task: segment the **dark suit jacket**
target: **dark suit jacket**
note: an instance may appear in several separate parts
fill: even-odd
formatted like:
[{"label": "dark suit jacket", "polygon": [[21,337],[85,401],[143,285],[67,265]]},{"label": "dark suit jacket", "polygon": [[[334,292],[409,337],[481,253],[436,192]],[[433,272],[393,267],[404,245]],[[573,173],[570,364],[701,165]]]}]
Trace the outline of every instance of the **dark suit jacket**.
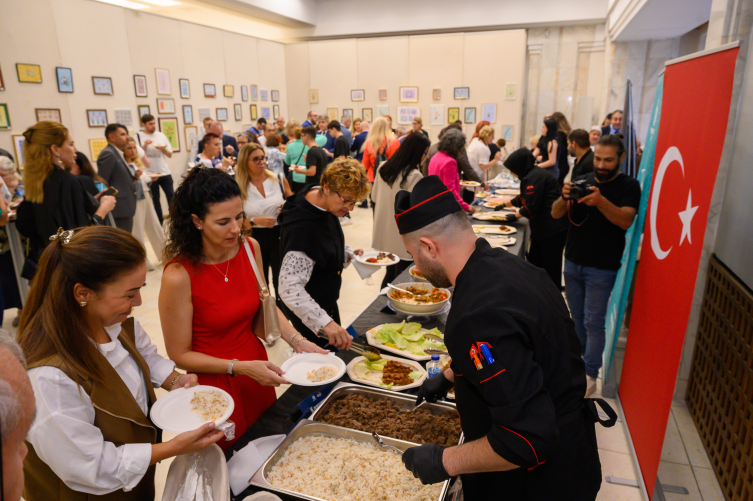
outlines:
[{"label": "dark suit jacket", "polygon": [[[224,157],[236,157],[239,152],[239,148],[236,139],[232,136],[227,134],[223,134],[222,141],[222,153]],[[227,145],[232,145],[234,149],[234,153],[232,154],[228,153],[225,149]],[[199,143],[198,153],[203,153],[203,144]]]},{"label": "dark suit jacket", "polygon": [[114,218],[125,218],[134,217],[137,199],[134,180],[123,157],[116,147],[109,143],[100,153],[97,160],[98,174],[104,179],[108,186],[115,187],[118,191],[116,195],[116,206],[111,213]]}]

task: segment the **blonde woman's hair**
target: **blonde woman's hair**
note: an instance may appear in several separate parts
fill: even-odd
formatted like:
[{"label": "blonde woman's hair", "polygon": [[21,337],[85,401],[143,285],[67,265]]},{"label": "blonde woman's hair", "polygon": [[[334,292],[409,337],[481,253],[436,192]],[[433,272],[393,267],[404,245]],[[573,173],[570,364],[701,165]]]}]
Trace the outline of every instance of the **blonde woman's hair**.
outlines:
[{"label": "blonde woman's hair", "polygon": [[303,132],[302,134],[303,129],[300,125],[296,125],[294,129],[294,136],[296,140],[300,140],[302,138]]},{"label": "blonde woman's hair", "polygon": [[415,117],[414,120],[415,122],[419,123],[420,126],[423,126],[423,123],[421,117]]},{"label": "blonde woman's hair", "polygon": [[344,196],[348,196],[355,200],[359,201],[364,199],[370,194],[371,186],[367,173],[361,162],[351,158],[342,158],[332,162],[322,173],[320,181],[321,186],[327,185],[332,190]]},{"label": "blonde woman's hair", "polygon": [[287,132],[293,129],[294,134],[295,133],[295,129],[300,126],[296,119],[290,119],[284,128],[284,131]]},{"label": "blonde woman's hair", "polygon": [[376,155],[386,139],[389,141],[393,136],[393,134],[388,121],[385,117],[379,117],[372,123],[366,139],[371,145],[375,155]]},{"label": "blonde woman's hair", "polygon": [[361,123],[364,121],[360,118],[356,118],[352,120],[351,128],[350,129],[352,133],[355,133],[355,129],[356,125]]},{"label": "blonde woman's hair", "polygon": [[[248,186],[251,181],[250,169],[248,165],[252,153],[257,150],[261,150],[264,154],[264,149],[259,143],[248,143],[241,148],[236,165],[236,173],[235,178],[240,190],[242,201],[246,201],[248,194]],[[265,169],[265,173],[268,178],[274,181],[278,180],[276,176],[270,169]]]},{"label": "blonde woman's hair", "polygon": [[[145,168],[141,160],[138,156],[138,148],[136,148],[136,152],[137,152],[132,162],[134,165],[140,169],[145,170]],[[134,138],[130,137],[129,137],[128,141],[130,142],[134,142],[134,144],[138,144]]]},{"label": "blonde woman's hair", "polygon": [[61,148],[69,136],[68,128],[57,122],[43,121],[30,127],[23,133],[24,139],[24,166],[23,180],[25,188],[25,198],[34,203],[42,203],[44,198],[44,183],[53,170],[54,164],[53,155],[51,149],[52,144]]},{"label": "blonde woman's hair", "polygon": [[494,134],[494,129],[489,125],[484,125],[479,131],[479,139],[484,140],[485,138]]}]

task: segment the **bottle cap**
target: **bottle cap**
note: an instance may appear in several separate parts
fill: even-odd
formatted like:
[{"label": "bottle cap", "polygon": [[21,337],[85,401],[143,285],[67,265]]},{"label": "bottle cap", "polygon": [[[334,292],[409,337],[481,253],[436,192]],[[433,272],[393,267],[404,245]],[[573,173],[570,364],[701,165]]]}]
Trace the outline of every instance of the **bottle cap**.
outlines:
[{"label": "bottle cap", "polygon": [[434,354],[432,355],[431,356],[431,360],[434,361],[439,361],[439,356],[438,354]]}]

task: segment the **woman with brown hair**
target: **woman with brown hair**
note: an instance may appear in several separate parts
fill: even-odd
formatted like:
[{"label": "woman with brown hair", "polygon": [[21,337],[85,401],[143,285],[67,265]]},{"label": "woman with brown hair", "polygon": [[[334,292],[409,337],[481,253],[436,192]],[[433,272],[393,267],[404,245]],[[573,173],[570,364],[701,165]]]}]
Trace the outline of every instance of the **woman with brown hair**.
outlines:
[{"label": "woman with brown hair", "polygon": [[572,130],[568,121],[563,113],[557,111],[551,114],[551,118],[557,123],[557,133],[558,155],[557,163],[559,171],[558,181],[559,181],[561,187],[565,178],[570,171],[570,167],[568,161],[569,157],[568,150],[568,136]]},{"label": "woman with brown hair", "polygon": [[161,357],[141,326],[130,314],[133,307],[141,304],[140,289],[144,283],[146,273],[144,248],[134,237],[120,229],[102,226],[67,231],[59,230],[42,255],[19,326],[19,341],[28,360],[28,373],[36,399],[36,419],[27,437],[29,452],[24,464],[25,480],[24,498],[28,501],[46,501],[52,499],[110,499],[138,501],[155,498],[154,465],[163,459],[203,449],[224,435],[210,423],[159,444],[159,433],[147,416],[156,399],[153,387],[162,387],[168,391],[196,385],[197,376],[175,372],[174,363]]},{"label": "woman with brown hair", "polygon": [[[244,246],[248,243],[258,269],[262,268],[261,249],[255,240],[242,236],[244,214],[240,188],[233,177],[217,169],[193,168],[177,190],[170,206],[170,224],[167,228],[164,261],[168,262],[163,272],[159,301],[159,312],[167,352],[180,368],[197,373],[200,384],[218,387],[230,393],[236,404],[230,419],[236,424],[236,436],[240,437],[276,399],[273,387],[287,383],[280,368],[269,362],[263,345],[264,333],[263,314],[258,315],[260,302],[256,276]],[[278,310],[283,339],[299,353],[303,351],[327,353],[304,339]],[[226,451],[233,443],[222,439],[218,445]],[[253,147],[247,144],[243,150]]]}]

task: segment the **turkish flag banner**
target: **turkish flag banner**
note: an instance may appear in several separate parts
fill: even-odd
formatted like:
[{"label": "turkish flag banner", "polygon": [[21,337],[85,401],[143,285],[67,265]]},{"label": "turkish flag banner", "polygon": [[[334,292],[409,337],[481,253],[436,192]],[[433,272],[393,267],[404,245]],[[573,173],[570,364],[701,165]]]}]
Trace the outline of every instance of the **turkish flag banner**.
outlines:
[{"label": "turkish flag banner", "polygon": [[661,453],[691,308],[712,194],[723,149],[728,121],[738,47],[667,65],[665,70],[663,97],[652,184],[623,367],[619,389],[622,405],[648,494],[653,495]]}]

